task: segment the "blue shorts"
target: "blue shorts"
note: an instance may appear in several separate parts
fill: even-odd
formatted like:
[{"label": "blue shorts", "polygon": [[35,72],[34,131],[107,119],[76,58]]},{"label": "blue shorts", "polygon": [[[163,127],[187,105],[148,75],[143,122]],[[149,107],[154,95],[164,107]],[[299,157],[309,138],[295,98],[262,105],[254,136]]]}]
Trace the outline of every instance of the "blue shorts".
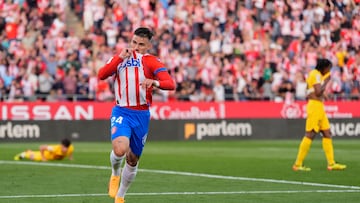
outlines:
[{"label": "blue shorts", "polygon": [[120,136],[125,136],[129,138],[130,144],[130,148],[134,154],[140,157],[142,153],[146,141],[149,128],[150,118],[150,110],[136,110],[120,107],[115,105],[112,110],[111,119],[111,141]]}]

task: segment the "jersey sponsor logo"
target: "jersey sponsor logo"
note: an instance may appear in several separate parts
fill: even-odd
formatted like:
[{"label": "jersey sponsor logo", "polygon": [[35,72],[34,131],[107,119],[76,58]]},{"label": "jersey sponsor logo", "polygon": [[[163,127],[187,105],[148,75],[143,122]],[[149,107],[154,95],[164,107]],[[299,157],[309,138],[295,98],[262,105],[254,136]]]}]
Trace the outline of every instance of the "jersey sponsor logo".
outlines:
[{"label": "jersey sponsor logo", "polygon": [[38,125],[32,124],[15,124],[15,125],[11,122],[7,122],[6,124],[0,125],[0,138],[6,138],[6,137],[14,139],[29,138],[40,138],[40,128]]},{"label": "jersey sponsor logo", "polygon": [[187,139],[195,135],[195,136],[198,141],[208,137],[247,137],[252,135],[252,126],[250,123],[236,122],[230,122],[223,120],[219,122],[199,123],[186,123],[184,126],[184,138]]},{"label": "jersey sponsor logo", "polygon": [[120,64],[119,68],[122,69],[128,67],[140,67],[141,63],[140,65],[140,59],[136,59],[132,58],[130,59],[129,59],[125,61],[121,64]]}]

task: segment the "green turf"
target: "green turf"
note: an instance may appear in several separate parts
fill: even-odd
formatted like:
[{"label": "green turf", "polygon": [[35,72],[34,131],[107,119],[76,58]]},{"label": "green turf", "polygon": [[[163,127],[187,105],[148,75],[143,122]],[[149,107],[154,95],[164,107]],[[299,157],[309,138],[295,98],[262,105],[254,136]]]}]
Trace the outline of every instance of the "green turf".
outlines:
[{"label": "green turf", "polygon": [[[295,172],[291,170],[300,140],[243,141],[159,142],[149,141],[146,146],[140,164],[140,171],[126,198],[126,203],[205,203],[209,202],[226,203],[236,203],[240,202],[253,203],[273,202],[280,203],[314,202],[319,203],[358,203],[360,196],[360,178],[356,175],[360,174],[360,140],[334,140],[336,160],[345,163],[349,166],[345,171],[327,171],[325,157],[321,147],[321,140],[314,141],[305,164],[312,167],[312,172]],[[17,202],[36,203],[40,202],[53,203],[82,203],[114,202],[106,194],[108,178],[110,174],[109,159],[110,143],[75,143],[74,161],[67,160],[43,163],[35,163],[24,161],[16,162],[12,160],[14,155],[26,148],[36,149],[40,143],[0,143],[0,203]],[[69,163],[75,167],[68,167]]]}]

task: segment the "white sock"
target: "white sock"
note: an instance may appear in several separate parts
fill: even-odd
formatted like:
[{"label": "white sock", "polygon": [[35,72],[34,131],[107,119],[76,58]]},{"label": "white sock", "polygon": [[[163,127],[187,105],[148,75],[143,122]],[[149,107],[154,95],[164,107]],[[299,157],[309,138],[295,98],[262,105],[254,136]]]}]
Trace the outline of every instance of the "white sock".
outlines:
[{"label": "white sock", "polygon": [[134,167],[129,165],[130,164],[125,163],[125,165],[122,174],[120,187],[117,194],[118,197],[124,197],[128,189],[135,178],[137,173],[138,164],[135,166]]},{"label": "white sock", "polygon": [[112,150],[110,154],[110,160],[112,168],[112,175],[115,176],[120,176],[121,174],[121,165],[124,159],[125,155],[124,155],[121,157],[116,156],[113,150]]}]

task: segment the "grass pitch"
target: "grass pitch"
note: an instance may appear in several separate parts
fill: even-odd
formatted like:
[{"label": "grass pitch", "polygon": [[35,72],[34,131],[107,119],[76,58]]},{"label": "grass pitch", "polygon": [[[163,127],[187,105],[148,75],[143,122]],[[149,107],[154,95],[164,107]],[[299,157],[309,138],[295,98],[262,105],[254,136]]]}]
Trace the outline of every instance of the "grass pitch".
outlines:
[{"label": "grass pitch", "polygon": [[[240,202],[249,203],[295,203],[299,202],[334,203],[340,202],[349,203],[359,202],[360,194],[360,140],[334,140],[335,156],[337,161],[347,164],[348,168],[344,171],[327,171],[325,157],[321,147],[321,139],[315,139],[305,163],[312,168],[312,172],[295,172],[291,170],[297,151],[300,140],[269,140],[265,141],[253,140],[240,141],[162,142],[149,141],[146,146],[140,162],[140,170],[126,197],[126,203],[206,203],[210,202],[225,203],[236,203]],[[67,160],[37,163],[26,161],[13,162],[13,156],[25,149],[37,149],[41,143],[0,143],[0,203],[16,202],[35,203],[41,202],[52,203],[110,203],[114,201],[107,196],[107,183],[111,172],[109,161],[110,143],[93,143],[75,142],[74,161]]]}]

